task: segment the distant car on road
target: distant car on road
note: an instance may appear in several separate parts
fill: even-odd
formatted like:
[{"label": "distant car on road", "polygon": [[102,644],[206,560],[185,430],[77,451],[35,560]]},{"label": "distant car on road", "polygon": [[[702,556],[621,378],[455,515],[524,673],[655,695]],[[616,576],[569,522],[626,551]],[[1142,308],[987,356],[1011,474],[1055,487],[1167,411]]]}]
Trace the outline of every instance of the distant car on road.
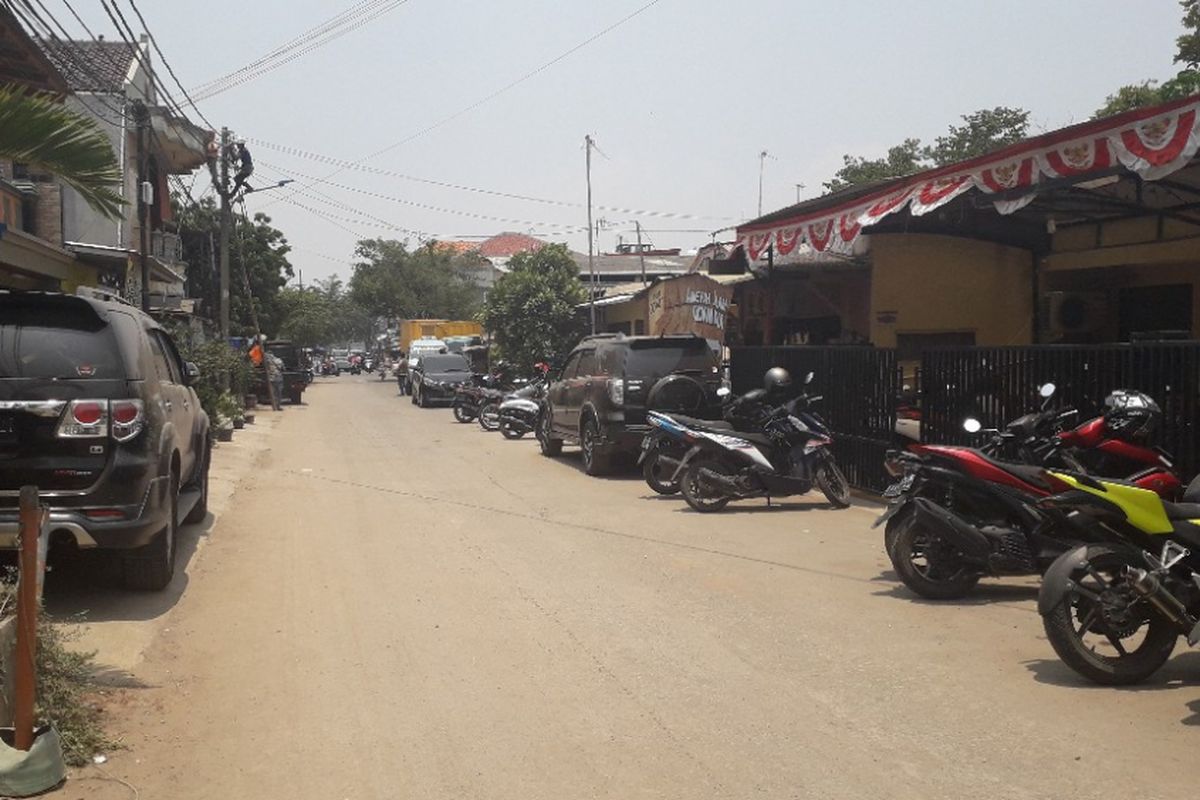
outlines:
[{"label": "distant car on road", "polygon": [[95,294],[85,296],[0,290],[0,547],[14,548],[18,531],[17,492],[23,485],[35,485],[49,511],[50,544],[56,546],[111,550],[120,560],[124,585],[131,589],[160,590],[173,578],[179,522],[199,522],[207,513],[210,444],[209,421],[192,386],[199,376],[196,366],[183,360],[170,336],[155,320],[129,304]]},{"label": "distant car on road", "polygon": [[[557,377],[548,387],[546,405],[538,430],[538,437],[544,456],[558,456],[564,442],[578,443],[582,449],[585,469],[589,474],[601,474],[609,469],[614,457],[637,454],[643,437],[650,429],[645,416],[655,384],[668,375],[679,373],[695,378],[710,402],[720,385],[721,351],[707,340],[693,336],[625,336],[620,333],[585,337],[571,353]],[[698,403],[707,398],[697,396]]]},{"label": "distant car on road", "polygon": [[454,353],[423,355],[414,367],[410,368],[410,379],[413,385],[412,402],[422,408],[437,404],[448,404],[454,400],[454,386],[470,380],[472,374],[470,363],[463,355]]}]

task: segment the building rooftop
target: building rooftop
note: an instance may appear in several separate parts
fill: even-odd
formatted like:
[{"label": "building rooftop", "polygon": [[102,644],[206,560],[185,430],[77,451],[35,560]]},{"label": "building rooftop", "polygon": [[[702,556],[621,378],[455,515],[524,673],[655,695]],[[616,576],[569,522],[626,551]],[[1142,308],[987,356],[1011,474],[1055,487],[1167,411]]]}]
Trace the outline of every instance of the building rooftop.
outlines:
[{"label": "building rooftop", "polygon": [[509,258],[519,253],[526,252],[535,252],[548,244],[548,242],[526,234],[511,232],[504,232],[484,241],[478,245],[479,253],[486,258]]},{"label": "building rooftop", "polygon": [[40,45],[50,60],[64,77],[72,91],[116,93],[122,91],[130,70],[137,56],[137,48],[123,41],[79,41],[39,40]]}]

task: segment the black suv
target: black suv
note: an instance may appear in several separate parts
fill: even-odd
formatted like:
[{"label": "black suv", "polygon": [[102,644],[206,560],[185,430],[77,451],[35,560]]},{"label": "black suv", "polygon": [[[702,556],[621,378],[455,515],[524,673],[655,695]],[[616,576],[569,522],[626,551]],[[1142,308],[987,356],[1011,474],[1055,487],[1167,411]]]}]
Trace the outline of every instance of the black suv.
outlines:
[{"label": "black suv", "polygon": [[558,456],[564,442],[577,443],[581,446],[585,469],[590,474],[601,474],[609,469],[616,456],[637,454],[642,437],[649,431],[646,414],[651,391],[663,377],[682,373],[697,380],[709,396],[714,395],[720,384],[720,350],[715,343],[696,336],[625,336],[620,333],[585,337],[570,354],[560,372],[548,388],[546,403],[538,430],[538,437],[543,455]]},{"label": "black suv", "polygon": [[131,305],[93,293],[86,296],[0,290],[0,547],[15,547],[19,488],[32,483],[49,509],[50,544],[119,551],[124,584],[131,589],[159,590],[172,580],[179,521],[198,522],[206,515],[210,445],[208,419],[191,385],[199,375],[194,365],[183,361],[169,335],[150,317]]}]

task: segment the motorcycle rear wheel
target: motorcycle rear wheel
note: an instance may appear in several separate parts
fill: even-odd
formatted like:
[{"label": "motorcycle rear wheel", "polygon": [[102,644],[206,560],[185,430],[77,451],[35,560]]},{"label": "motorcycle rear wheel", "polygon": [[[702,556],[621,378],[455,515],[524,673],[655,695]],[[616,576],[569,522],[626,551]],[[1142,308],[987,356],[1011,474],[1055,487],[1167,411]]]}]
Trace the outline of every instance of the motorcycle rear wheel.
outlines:
[{"label": "motorcycle rear wheel", "polygon": [[475,420],[475,416],[464,405],[455,405],[453,408],[453,415],[457,422],[462,423],[469,423]]},{"label": "motorcycle rear wheel", "polygon": [[922,529],[917,524],[909,524],[898,531],[889,555],[899,578],[914,593],[926,599],[939,600],[957,599],[965,596],[974,588],[981,576],[979,572],[965,564],[957,553],[937,536]]},{"label": "motorcycle rear wheel", "polygon": [[643,477],[648,486],[658,494],[670,496],[680,492],[680,481],[671,479],[672,470],[664,470],[656,454],[652,454],[645,459],[642,469]]},{"label": "motorcycle rear wheel", "polygon": [[[1129,685],[1143,682],[1168,660],[1180,636],[1173,625],[1151,607],[1137,607],[1147,601],[1135,599],[1121,582],[1125,568],[1143,566],[1133,553],[1103,546],[1089,548],[1087,561],[1066,576],[1075,588],[1067,592],[1066,599],[1042,618],[1047,638],[1062,661],[1078,674],[1098,684],[1112,686]],[[1090,634],[1108,641],[1112,656],[1096,649],[1105,646],[1098,640],[1095,646],[1087,644],[1084,637]],[[1143,637],[1137,647],[1129,647],[1126,642],[1144,631]],[[1107,598],[1099,604],[1085,596],[1084,591]],[[1049,592],[1057,588],[1045,583],[1042,592]]]},{"label": "motorcycle rear wheel", "polygon": [[844,509],[849,507],[851,503],[850,487],[846,478],[832,458],[828,458],[817,467],[815,474],[815,482],[832,506],[838,509]]},{"label": "motorcycle rear wheel", "polygon": [[733,498],[729,496],[713,492],[705,488],[702,482],[700,471],[707,468],[714,472],[725,474],[731,474],[730,470],[716,461],[705,460],[691,463],[680,479],[680,490],[689,506],[697,512],[706,513],[711,513],[723,510]]},{"label": "motorcycle rear wheel", "polygon": [[493,432],[499,430],[500,425],[499,414],[499,405],[494,402],[489,402],[481,407],[477,418],[482,429],[486,431]]},{"label": "motorcycle rear wheel", "polygon": [[516,429],[511,422],[506,420],[499,423],[499,430],[506,439],[513,440],[521,439],[525,435],[525,431]]}]

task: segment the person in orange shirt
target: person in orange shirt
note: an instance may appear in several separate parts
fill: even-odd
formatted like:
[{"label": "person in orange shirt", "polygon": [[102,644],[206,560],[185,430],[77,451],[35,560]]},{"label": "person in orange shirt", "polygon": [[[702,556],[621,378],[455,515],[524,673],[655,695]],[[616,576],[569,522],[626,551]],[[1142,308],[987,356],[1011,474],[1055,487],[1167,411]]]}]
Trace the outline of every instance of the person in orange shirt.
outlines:
[{"label": "person in orange shirt", "polygon": [[263,362],[263,350],[261,344],[256,340],[249,350],[249,358],[255,367],[261,367]]}]

